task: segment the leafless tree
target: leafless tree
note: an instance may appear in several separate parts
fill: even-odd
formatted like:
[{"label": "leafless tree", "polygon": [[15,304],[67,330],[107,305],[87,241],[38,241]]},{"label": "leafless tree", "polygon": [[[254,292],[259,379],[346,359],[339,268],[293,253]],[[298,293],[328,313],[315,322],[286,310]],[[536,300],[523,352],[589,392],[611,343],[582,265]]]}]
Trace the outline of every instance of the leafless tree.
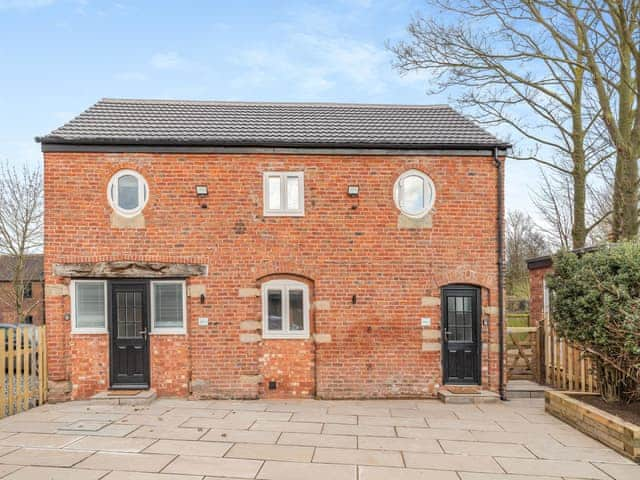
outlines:
[{"label": "leafless tree", "polygon": [[523,0],[528,16],[539,23],[549,35],[565,49],[574,52],[583,58],[582,67],[593,86],[596,101],[611,142],[615,147],[617,157],[613,193],[612,240],[636,238],[638,231],[638,160],[640,156],[640,0]]},{"label": "leafless tree", "polygon": [[0,167],[0,253],[9,257],[12,268],[12,287],[3,301],[13,305],[18,322],[23,322],[25,318],[37,305],[38,301],[25,302],[25,290],[29,281],[37,273],[30,271],[32,263],[28,261],[30,255],[39,251],[43,245],[43,181],[41,172],[39,168],[32,169],[28,167],[18,168],[3,163]]},{"label": "leafless tree", "polygon": [[571,180],[571,244],[575,247],[583,247],[593,226],[587,223],[588,176],[616,153],[608,135],[600,135],[608,120],[596,86],[590,74],[589,63],[591,55],[600,55],[578,30],[582,24],[573,16],[555,14],[553,6],[562,0],[428,0],[431,6],[445,12],[436,18],[418,15],[408,26],[409,40],[389,46],[397,58],[395,64],[401,71],[426,70],[433,74],[433,92],[448,90],[455,95],[461,108],[485,125],[508,125],[517,137],[514,158],[534,160]]},{"label": "leafless tree", "polygon": [[[539,188],[532,192],[531,197],[540,217],[538,224],[540,230],[545,236],[552,250],[565,249],[570,249],[574,247],[572,240],[573,212],[573,185],[568,176],[550,175],[541,168],[542,183]],[[613,177],[612,162],[604,162],[592,175],[592,181],[586,185],[586,194],[585,218],[587,226],[585,241],[586,245],[596,245],[607,241],[611,233]]]},{"label": "leafless tree", "polygon": [[520,295],[528,297],[529,284],[528,279],[528,270],[526,264],[527,259],[542,255],[548,252],[547,241],[530,216],[521,211],[515,210],[509,212],[506,217],[506,287],[508,295]]}]

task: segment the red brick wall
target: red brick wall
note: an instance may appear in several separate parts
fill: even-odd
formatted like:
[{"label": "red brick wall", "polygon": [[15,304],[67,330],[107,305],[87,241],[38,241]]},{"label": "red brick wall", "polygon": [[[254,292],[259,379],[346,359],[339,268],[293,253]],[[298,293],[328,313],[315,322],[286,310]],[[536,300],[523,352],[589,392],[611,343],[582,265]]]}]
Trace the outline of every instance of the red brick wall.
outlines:
[{"label": "red brick wall", "polygon": [[[440,297],[440,287],[450,283],[468,283],[483,286],[483,385],[495,390],[498,386],[496,191],[497,170],[491,157],[240,154],[161,154],[45,153],[45,265],[46,283],[52,287],[46,298],[51,382],[79,382],[73,393],[79,399],[109,383],[104,372],[104,383],[75,371],[70,365],[93,356],[101,363],[109,352],[95,352],[96,341],[81,348],[79,339],[70,355],[70,322],[64,319],[69,310],[65,279],[52,275],[53,263],[119,260],[161,261],[208,264],[208,276],[187,280],[189,285],[204,285],[206,300],[202,305],[197,296],[188,298],[188,336],[151,337],[151,384],[163,395],[184,395],[189,389],[199,397],[318,396],[325,398],[431,396],[442,383],[440,353],[429,346],[439,334],[440,306],[427,302],[423,307],[424,297]],[[258,289],[262,278],[276,274],[298,275],[313,281],[313,297],[322,307],[313,310],[312,332],[319,341],[281,340],[258,341],[260,332],[251,327],[262,318],[260,297],[239,295],[240,289]],[[400,229],[392,192],[398,174],[415,167],[427,173],[436,185],[436,200],[431,229]],[[106,188],[112,174],[125,167],[141,171],[149,185],[149,201],[144,211],[145,229],[112,228]],[[305,171],[305,217],[262,217],[262,175],[263,171]],[[209,192],[204,210],[194,191],[197,184],[208,184]],[[347,185],[360,185],[360,197],[347,197]],[[419,318],[430,316],[434,325],[423,330]],[[268,380],[277,380],[278,390],[269,392]],[[197,317],[209,317],[208,326],[198,326]]]},{"label": "red brick wall", "polygon": [[530,315],[530,326],[538,326],[542,324],[543,320],[544,298],[543,288],[544,284],[544,277],[552,272],[552,267],[545,267],[529,270],[530,288],[530,299],[529,303]]},{"label": "red brick wall", "polygon": [[[14,303],[13,286],[11,282],[0,282],[0,323],[17,323],[17,318]],[[27,314],[33,316],[33,325],[41,325],[43,317],[42,306],[42,283],[38,281],[32,282],[32,298],[24,298],[24,309],[32,308]]]}]

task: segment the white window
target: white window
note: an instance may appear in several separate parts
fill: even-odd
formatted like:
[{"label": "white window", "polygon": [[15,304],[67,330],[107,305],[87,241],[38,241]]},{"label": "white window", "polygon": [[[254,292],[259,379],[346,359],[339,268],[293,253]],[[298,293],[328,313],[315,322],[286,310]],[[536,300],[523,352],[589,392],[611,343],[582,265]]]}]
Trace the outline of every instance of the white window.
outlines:
[{"label": "white window", "polygon": [[121,215],[130,217],[138,214],[145,207],[148,197],[148,189],[147,182],[139,173],[132,170],[121,170],[114,175],[109,182],[108,191],[108,196],[111,207],[115,209]]},{"label": "white window", "polygon": [[107,333],[106,321],[107,315],[107,285],[105,281],[99,280],[73,280],[70,286],[71,313],[72,321],[72,332],[77,333]]},{"label": "white window", "polygon": [[152,325],[151,332],[157,334],[186,334],[186,306],[185,281],[151,281],[151,311]]},{"label": "white window", "polygon": [[395,182],[393,195],[397,207],[407,216],[415,218],[419,218],[424,216],[432,209],[435,202],[435,188],[433,183],[429,177],[421,171],[415,170],[410,170],[403,173]]},{"label": "white window", "polygon": [[303,172],[266,172],[263,174],[264,208],[264,216],[304,216],[304,176]]},{"label": "white window", "polygon": [[308,287],[303,283],[290,280],[273,280],[262,284],[263,322],[263,338],[307,338],[309,334],[309,300]]}]

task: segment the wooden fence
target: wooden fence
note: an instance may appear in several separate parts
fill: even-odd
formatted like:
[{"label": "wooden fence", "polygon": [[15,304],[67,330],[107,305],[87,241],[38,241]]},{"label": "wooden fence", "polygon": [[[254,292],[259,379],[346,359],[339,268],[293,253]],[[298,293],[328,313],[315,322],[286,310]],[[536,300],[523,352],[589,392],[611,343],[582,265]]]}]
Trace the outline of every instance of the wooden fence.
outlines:
[{"label": "wooden fence", "polygon": [[544,380],[546,384],[555,388],[570,391],[593,392],[597,391],[597,386],[593,364],[590,358],[584,356],[580,350],[568,342],[558,334],[549,315],[545,315],[541,349],[544,353]]},{"label": "wooden fence", "polygon": [[14,328],[0,330],[0,383],[4,388],[3,393],[0,397],[0,418],[9,415],[24,411],[35,406],[45,404],[47,396],[46,326]]}]

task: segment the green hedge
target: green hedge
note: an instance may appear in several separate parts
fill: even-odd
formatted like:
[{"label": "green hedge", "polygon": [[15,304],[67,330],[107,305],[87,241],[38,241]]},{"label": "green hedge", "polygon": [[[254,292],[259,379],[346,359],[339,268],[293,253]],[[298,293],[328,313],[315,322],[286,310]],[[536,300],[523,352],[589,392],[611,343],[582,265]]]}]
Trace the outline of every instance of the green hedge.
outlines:
[{"label": "green hedge", "polygon": [[575,344],[594,359],[603,398],[609,401],[622,400],[628,402],[640,400],[640,243],[630,242],[606,247],[580,255],[569,252],[561,252],[554,259],[554,272],[547,281],[552,291],[551,302],[554,323],[559,333]]}]

